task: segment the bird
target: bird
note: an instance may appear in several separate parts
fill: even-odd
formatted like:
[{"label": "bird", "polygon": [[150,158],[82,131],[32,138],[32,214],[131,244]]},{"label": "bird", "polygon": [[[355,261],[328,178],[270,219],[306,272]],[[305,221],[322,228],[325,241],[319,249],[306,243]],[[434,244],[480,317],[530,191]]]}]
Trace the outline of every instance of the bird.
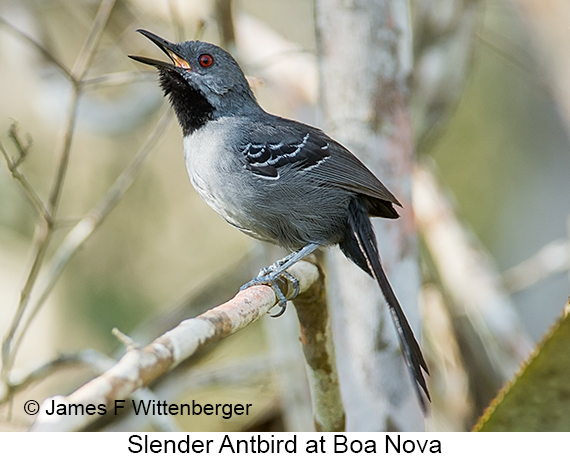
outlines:
[{"label": "bird", "polygon": [[350,151],[318,128],[268,113],[258,103],[241,68],[232,55],[216,45],[201,41],[171,42],[147,30],[137,29],[142,34],[160,48],[169,58],[167,62],[141,56],[129,55],[135,61],[156,67],[160,86],[172,107],[182,130],[185,162],[192,185],[203,200],[230,224],[251,237],[278,245],[292,252],[288,256],[261,270],[258,276],[241,288],[259,284],[271,285],[277,296],[281,309],[277,317],[285,311],[287,300],[275,281],[283,275],[292,280],[298,293],[298,284],[285,270],[318,248],[338,245],[345,255],[378,283],[388,306],[421,408],[426,413],[426,399],[431,401],[424,374],[429,371],[420,347],[382,267],[378,246],[370,218],[377,217],[396,219],[399,215],[395,208],[403,206],[378,178]]}]

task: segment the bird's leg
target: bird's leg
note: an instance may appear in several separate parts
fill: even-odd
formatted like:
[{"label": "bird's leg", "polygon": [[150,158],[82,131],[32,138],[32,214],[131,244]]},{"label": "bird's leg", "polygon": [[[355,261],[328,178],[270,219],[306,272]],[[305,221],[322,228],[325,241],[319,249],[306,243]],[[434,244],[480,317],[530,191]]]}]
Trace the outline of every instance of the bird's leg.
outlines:
[{"label": "bird's leg", "polygon": [[281,276],[283,276],[291,281],[296,292],[292,298],[296,297],[299,292],[299,284],[298,280],[285,271],[290,267],[317,249],[319,245],[315,243],[309,243],[309,244],[279,260],[273,264],[265,268],[261,269],[258,276],[242,286],[239,290],[244,290],[251,286],[258,285],[268,285],[273,289],[277,296],[279,301],[280,311],[271,317],[280,317],[286,310],[287,300],[283,293],[276,284],[276,280]]},{"label": "bird's leg", "polygon": [[260,270],[257,276],[258,277],[266,276],[268,274],[278,269],[279,268],[290,259],[297,255],[303,248],[300,249],[295,251],[289,254],[283,258],[268,266],[261,269]]}]

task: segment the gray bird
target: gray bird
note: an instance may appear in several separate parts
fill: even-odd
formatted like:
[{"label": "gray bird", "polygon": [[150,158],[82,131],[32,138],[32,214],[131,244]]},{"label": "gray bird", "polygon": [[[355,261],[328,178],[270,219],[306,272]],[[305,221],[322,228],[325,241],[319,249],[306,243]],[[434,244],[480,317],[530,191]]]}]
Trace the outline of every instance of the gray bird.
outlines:
[{"label": "gray bird", "polygon": [[276,291],[283,314],[287,301],[275,282],[292,265],[321,246],[338,245],[344,254],[378,282],[389,307],[420,403],[425,412],[426,406],[421,390],[430,398],[422,370],[429,374],[428,368],[412,330],[383,270],[370,217],[399,218],[393,205],[401,206],[399,202],[368,168],[347,149],[317,128],[267,113],[258,104],[240,67],[231,55],[215,45],[199,41],[172,43],[148,31],[138,30],[168,55],[172,63],[136,56],[128,56],[158,69],[160,86],[174,109],[184,136],[184,155],[191,182],[201,197],[230,224],[252,237],[281,246],[294,252],[290,255],[261,271],[260,275],[244,286],[267,283]]}]

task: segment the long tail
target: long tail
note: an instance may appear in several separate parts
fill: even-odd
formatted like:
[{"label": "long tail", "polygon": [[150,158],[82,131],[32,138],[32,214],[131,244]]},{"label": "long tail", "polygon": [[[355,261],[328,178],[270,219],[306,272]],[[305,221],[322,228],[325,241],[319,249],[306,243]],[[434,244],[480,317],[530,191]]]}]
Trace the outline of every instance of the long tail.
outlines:
[{"label": "long tail", "polygon": [[429,371],[418,343],[381,265],[376,239],[367,210],[357,198],[350,202],[349,211],[350,237],[339,244],[343,252],[360,267],[375,278],[379,285],[388,305],[394,323],[397,331],[406,363],[414,380],[414,386],[421,406],[424,413],[428,410],[422,391],[430,402],[431,400],[422,369],[429,375]]}]

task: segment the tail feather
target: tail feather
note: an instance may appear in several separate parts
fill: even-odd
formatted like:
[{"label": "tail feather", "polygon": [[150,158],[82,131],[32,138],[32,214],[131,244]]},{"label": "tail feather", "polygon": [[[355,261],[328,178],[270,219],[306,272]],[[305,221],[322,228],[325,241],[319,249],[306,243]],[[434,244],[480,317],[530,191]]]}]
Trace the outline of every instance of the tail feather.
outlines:
[{"label": "tail feather", "polygon": [[396,328],[406,363],[414,380],[414,386],[422,408],[424,412],[428,409],[421,390],[430,402],[431,400],[422,369],[429,375],[429,371],[421,350],[412,330],[381,265],[376,239],[366,208],[356,199],[351,202],[349,209],[350,238],[341,243],[340,247],[345,254],[365,271],[372,275],[378,283],[387,303]]}]

